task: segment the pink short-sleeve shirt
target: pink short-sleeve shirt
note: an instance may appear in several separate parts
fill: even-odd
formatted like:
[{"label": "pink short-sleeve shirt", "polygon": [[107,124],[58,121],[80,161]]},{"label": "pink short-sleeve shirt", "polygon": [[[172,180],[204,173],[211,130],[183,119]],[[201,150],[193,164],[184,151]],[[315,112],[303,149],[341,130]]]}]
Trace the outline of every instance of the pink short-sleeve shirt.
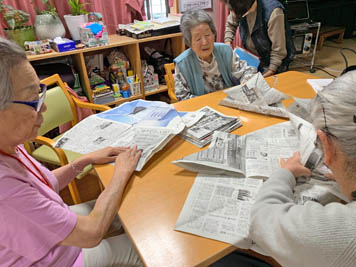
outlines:
[{"label": "pink short-sleeve shirt", "polygon": [[[41,171],[53,187],[53,190],[39,180],[20,163],[16,160],[0,153],[0,266],[77,266],[78,262],[81,258],[81,248],[69,246],[65,246],[57,245],[71,233],[75,226],[76,222],[76,214],[71,211],[58,194],[59,189],[57,180],[53,173],[29,156],[22,147],[18,147],[18,152],[14,155],[18,158],[34,172],[38,174],[38,172],[31,163],[35,164]],[[20,151],[21,150],[30,158],[30,162]]]}]

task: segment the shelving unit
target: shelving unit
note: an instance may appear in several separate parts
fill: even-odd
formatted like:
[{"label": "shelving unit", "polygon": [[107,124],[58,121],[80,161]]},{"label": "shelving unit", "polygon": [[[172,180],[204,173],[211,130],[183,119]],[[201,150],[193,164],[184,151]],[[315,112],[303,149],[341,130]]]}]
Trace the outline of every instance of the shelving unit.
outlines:
[{"label": "shelving unit", "polygon": [[185,50],[185,47],[181,33],[173,33],[175,34],[170,34],[140,39],[136,39],[125,36],[115,35],[109,35],[109,44],[105,46],[87,48],[65,52],[62,53],[54,52],[48,54],[34,55],[27,56],[30,62],[41,60],[44,60],[52,58],[67,56],[71,56],[73,63],[77,70],[79,75],[82,87],[87,95],[90,102],[93,102],[92,93],[84,59],[86,55],[91,55],[105,52],[114,48],[120,48],[129,60],[134,73],[138,74],[141,82],[141,88],[143,88],[140,95],[133,96],[129,98],[119,98],[114,101],[106,104],[109,105],[113,105],[137,99],[145,99],[145,96],[157,94],[168,90],[167,85],[160,85],[159,89],[153,91],[145,92],[143,82],[141,68],[141,62],[140,47],[150,42],[167,39],[171,39],[171,42],[173,57],[176,57]]}]

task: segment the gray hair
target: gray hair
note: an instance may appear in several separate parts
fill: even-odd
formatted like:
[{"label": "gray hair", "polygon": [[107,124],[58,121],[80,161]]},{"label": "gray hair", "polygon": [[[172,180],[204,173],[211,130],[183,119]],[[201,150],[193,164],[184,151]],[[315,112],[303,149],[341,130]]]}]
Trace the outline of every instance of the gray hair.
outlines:
[{"label": "gray hair", "polygon": [[191,41],[192,37],[191,32],[192,28],[201,24],[204,23],[208,24],[215,37],[217,36],[217,32],[213,21],[211,17],[206,11],[198,9],[194,10],[190,10],[184,13],[180,21],[180,29],[183,35],[184,41],[187,46],[191,47]]},{"label": "gray hair", "polygon": [[344,154],[350,160],[356,159],[356,71],[350,71],[335,80],[321,91],[318,94],[313,100],[311,104],[311,115],[314,127],[323,131],[330,136]]},{"label": "gray hair", "polygon": [[0,74],[1,72],[0,81],[0,110],[4,110],[8,105],[11,101],[13,87],[12,89],[11,73],[14,67],[22,61],[27,60],[26,55],[24,49],[19,46],[15,43],[1,37],[0,38]]}]

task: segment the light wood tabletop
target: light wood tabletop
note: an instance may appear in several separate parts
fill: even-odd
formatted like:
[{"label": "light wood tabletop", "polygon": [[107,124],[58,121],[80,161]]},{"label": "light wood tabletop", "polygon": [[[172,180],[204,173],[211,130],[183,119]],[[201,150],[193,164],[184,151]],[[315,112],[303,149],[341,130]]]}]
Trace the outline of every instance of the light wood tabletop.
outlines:
[{"label": "light wood tabletop", "polygon": [[[206,266],[237,249],[229,244],[173,230],[177,220],[197,173],[190,172],[171,164],[172,161],[183,157],[200,150],[199,148],[176,136],[159,152],[152,157],[146,164],[142,171],[136,172],[127,187],[118,213],[125,230],[138,251],[141,259],[146,266],[159,267]],[[238,116],[243,121],[243,126],[233,132],[242,135],[286,120],[278,118],[243,111],[218,105],[219,101],[227,95],[222,91],[216,92],[173,104],[178,111],[194,111],[207,105],[225,114]],[[302,98],[312,98],[315,94],[306,79],[317,77],[293,71],[277,75],[273,77],[267,78],[268,83],[281,91],[290,95]],[[113,172],[113,165],[103,165],[94,167],[105,187],[110,182]],[[284,103],[288,105],[292,101],[288,100]]]}]

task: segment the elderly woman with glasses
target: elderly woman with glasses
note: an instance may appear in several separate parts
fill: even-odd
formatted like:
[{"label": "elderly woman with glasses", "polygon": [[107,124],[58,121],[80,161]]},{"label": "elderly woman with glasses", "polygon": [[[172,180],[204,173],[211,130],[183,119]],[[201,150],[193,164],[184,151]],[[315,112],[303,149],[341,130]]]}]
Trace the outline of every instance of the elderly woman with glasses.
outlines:
[{"label": "elderly woman with glasses", "polygon": [[324,206],[316,202],[310,201],[303,206],[295,204],[293,198],[293,189],[296,184],[295,176],[310,175],[310,170],[304,167],[300,162],[299,152],[286,161],[281,160],[281,169],[274,173],[264,184],[254,205],[251,215],[250,235],[256,244],[283,266],[310,266],[314,267],[337,266],[356,266],[356,71],[350,71],[334,81],[320,92],[313,100],[311,107],[312,122],[316,130],[324,152],[324,163],[332,172],[332,176],[350,202],[346,204],[330,203]]},{"label": "elderly woman with glasses", "polygon": [[[116,214],[126,184],[129,180],[141,154],[136,148],[109,147],[83,156],[70,164],[51,171],[47,169],[33,158],[24,150],[23,143],[35,138],[43,120],[42,114],[47,108],[44,102],[46,88],[40,82],[23,49],[15,44],[0,37],[0,150],[0,266],[142,266],[126,234],[103,239]],[[89,164],[104,164],[115,160],[115,170],[110,184],[101,194],[97,200],[90,214],[76,214],[63,202],[58,193],[63,188],[76,176],[77,172]],[[43,93],[39,98],[40,88]]]},{"label": "elderly woman with glasses", "polygon": [[176,65],[175,70],[175,93],[178,100],[182,100],[227,88],[245,81],[249,78],[258,71],[253,67],[248,66],[246,62],[242,60],[233,52],[231,47],[225,44],[219,43],[215,43],[216,35],[216,29],[212,19],[206,11],[202,10],[191,10],[184,13],[181,19],[180,26],[184,39],[185,44],[190,48],[177,57],[174,61]]}]

